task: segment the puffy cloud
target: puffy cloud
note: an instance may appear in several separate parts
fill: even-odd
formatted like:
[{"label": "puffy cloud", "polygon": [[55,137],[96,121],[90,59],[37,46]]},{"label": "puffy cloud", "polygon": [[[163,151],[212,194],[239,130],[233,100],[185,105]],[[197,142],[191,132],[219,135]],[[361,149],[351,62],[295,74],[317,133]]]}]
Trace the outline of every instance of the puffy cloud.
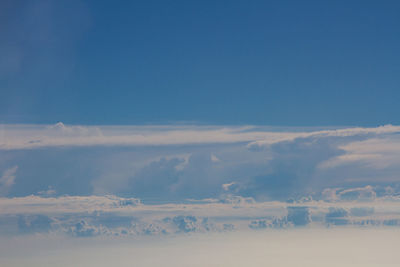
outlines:
[{"label": "puffy cloud", "polygon": [[99,235],[156,235],[177,234],[198,232],[203,233],[207,232],[240,231],[248,229],[259,230],[270,228],[278,228],[349,225],[360,226],[395,226],[400,225],[399,198],[378,197],[374,200],[369,202],[359,201],[350,201],[328,202],[311,200],[303,203],[269,202],[247,202],[243,205],[238,205],[234,203],[212,201],[188,203],[171,203],[155,205],[141,204],[139,200],[122,198],[114,196],[101,197],[97,196],[77,197],[67,196],[55,198],[48,198],[36,196],[31,196],[20,198],[0,198],[0,235],[10,235],[40,233],[65,234],[77,237],[87,237]]},{"label": "puffy cloud", "polygon": [[[46,126],[30,125],[3,125],[4,132],[0,145],[3,149],[0,158],[0,168],[19,165],[17,182],[8,189],[8,196],[24,196],[38,193],[50,196],[71,195],[112,194],[140,198],[144,201],[162,202],[209,198],[218,199],[224,194],[253,198],[258,201],[296,199],[305,196],[319,197],[320,192],[327,188],[339,188],[343,191],[350,188],[361,188],[367,185],[398,188],[400,184],[398,162],[400,149],[396,144],[399,127],[390,125],[373,128],[347,128],[322,130],[313,128],[292,128],[200,126],[71,126],[58,123]],[[341,198],[335,192],[331,191],[330,199]],[[325,200],[329,192],[325,191]],[[347,195],[356,194],[348,191]]]},{"label": "puffy cloud", "polygon": [[290,206],[286,209],[288,210],[287,220],[289,223],[293,223],[294,226],[304,226],[308,225],[311,221],[311,217],[310,215],[309,208],[308,207],[296,206]]},{"label": "puffy cloud", "polygon": [[255,221],[251,221],[250,225],[249,223],[249,228],[257,230],[258,229],[263,229],[267,228],[267,221],[265,220],[253,220]]},{"label": "puffy cloud", "polygon": [[348,212],[346,209],[342,208],[329,207],[329,212],[328,212],[325,217],[325,220],[328,225],[346,225],[349,223],[347,218],[348,214]]},{"label": "puffy cloud", "polygon": [[321,199],[325,200],[326,201],[337,201],[339,198],[338,194],[337,196],[337,191],[341,189],[337,188],[325,188],[321,193]]},{"label": "puffy cloud", "polygon": [[254,204],[256,201],[251,197],[247,197],[237,196],[229,194],[227,195],[223,194],[222,196],[221,194],[220,201],[222,203],[226,203],[231,204],[237,206],[241,206],[249,204]]},{"label": "puffy cloud", "polygon": [[73,236],[82,237],[91,237],[96,235],[105,234],[108,232],[106,228],[105,230],[104,227],[96,227],[92,225],[89,225],[85,220],[81,220],[78,222],[73,226],[67,229],[67,233]]},{"label": "puffy cloud", "polygon": [[177,216],[172,219],[172,222],[176,225],[180,232],[181,231],[187,233],[187,232],[191,232],[196,231],[197,227],[198,229],[197,222],[197,218],[193,216]]},{"label": "puffy cloud", "polygon": [[312,222],[310,208],[306,206],[287,206],[286,208],[287,212],[287,216],[274,216],[270,219],[260,220],[254,220],[249,223],[249,228],[257,230],[261,229],[270,228],[277,228],[300,227],[304,227],[308,225]]},{"label": "puffy cloud", "polygon": [[294,197],[303,196],[321,190],[321,186],[329,186],[331,181],[327,181],[324,176],[318,173],[317,167],[321,162],[343,153],[337,146],[344,141],[340,138],[336,137],[328,138],[302,138],[291,141],[277,143],[269,146],[268,150],[271,154],[271,160],[265,165],[268,167],[264,172],[241,181],[241,187],[238,193],[255,197],[257,199],[275,199],[284,200],[290,197]]}]

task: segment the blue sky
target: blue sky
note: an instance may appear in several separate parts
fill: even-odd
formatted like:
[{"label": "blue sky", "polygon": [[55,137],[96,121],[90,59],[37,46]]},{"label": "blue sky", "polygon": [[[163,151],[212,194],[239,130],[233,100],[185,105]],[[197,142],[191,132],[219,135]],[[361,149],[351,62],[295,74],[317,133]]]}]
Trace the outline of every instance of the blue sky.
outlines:
[{"label": "blue sky", "polygon": [[143,124],[185,122],[205,124],[246,124],[296,126],[357,125],[374,126],[390,123],[399,123],[399,88],[400,6],[399,1],[251,1],[136,1],[111,3],[107,1],[1,1],[0,52],[0,121],[4,123],[55,123],[59,121],[70,124]]},{"label": "blue sky", "polygon": [[325,266],[357,264],[361,266],[399,266],[394,249],[398,248],[400,220],[400,52],[400,1],[100,1],[2,0],[0,4],[0,266],[7,266],[72,266],[93,266],[134,264],[141,266],[160,266],[160,262],[178,266],[293,266]]}]

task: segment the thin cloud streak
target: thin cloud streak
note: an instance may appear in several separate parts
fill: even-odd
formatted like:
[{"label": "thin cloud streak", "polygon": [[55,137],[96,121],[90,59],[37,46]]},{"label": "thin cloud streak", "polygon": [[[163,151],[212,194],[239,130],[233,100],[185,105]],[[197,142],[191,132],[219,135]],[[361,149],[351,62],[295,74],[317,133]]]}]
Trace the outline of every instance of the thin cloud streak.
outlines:
[{"label": "thin cloud streak", "polygon": [[62,123],[58,123],[54,125],[1,125],[2,131],[2,137],[0,140],[0,149],[4,150],[27,149],[33,149],[46,147],[73,146],[155,146],[197,144],[208,144],[219,143],[223,144],[244,142],[248,144],[248,149],[261,149],[270,145],[287,141],[293,141],[299,138],[348,137],[362,135],[381,135],[400,132],[400,126],[387,125],[374,128],[362,128],[358,127],[333,130],[311,131],[273,131],[251,126],[235,127],[213,126],[67,126]]}]

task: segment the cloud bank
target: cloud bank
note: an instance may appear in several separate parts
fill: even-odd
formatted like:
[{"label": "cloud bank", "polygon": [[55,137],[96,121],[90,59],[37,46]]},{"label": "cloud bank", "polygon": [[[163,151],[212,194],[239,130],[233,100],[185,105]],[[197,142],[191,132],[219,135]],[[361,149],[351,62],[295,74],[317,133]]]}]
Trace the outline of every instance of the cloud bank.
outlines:
[{"label": "cloud bank", "polygon": [[52,234],[76,237],[109,236],[161,236],[194,233],[223,232],[274,229],[341,227],[400,227],[400,196],[389,195],[382,197],[371,197],[367,200],[364,195],[348,198],[349,193],[370,190],[370,188],[363,189],[345,190],[338,193],[339,197],[334,201],[305,199],[283,202],[259,202],[237,196],[233,197],[195,201],[188,200],[184,203],[171,203],[147,205],[142,203],[137,199],[112,196],[95,196],[79,197],[68,196],[53,198],[30,196],[18,198],[0,198],[0,235]]},{"label": "cloud bank", "polygon": [[4,233],[60,233],[76,237],[103,235],[164,235],[181,233],[270,229],[268,228],[361,226],[399,226],[397,213],[400,193],[400,150],[399,127],[390,125],[373,128],[287,128],[248,126],[237,127],[223,126],[70,126],[59,123],[53,125],[0,125],[0,232]]},{"label": "cloud bank", "polygon": [[283,200],[311,195],[318,198],[325,189],[334,188],[342,189],[373,186],[379,194],[390,188],[395,191],[399,190],[400,142],[398,135],[400,127],[389,125],[372,128],[288,128],[245,126],[239,127],[217,126],[68,126],[58,122],[54,125],[0,125],[0,170],[2,174],[1,195],[11,197],[21,197],[33,194],[40,195],[114,195],[139,198],[146,202],[179,201],[190,198],[194,199],[217,198],[224,194],[251,197],[259,201]]}]

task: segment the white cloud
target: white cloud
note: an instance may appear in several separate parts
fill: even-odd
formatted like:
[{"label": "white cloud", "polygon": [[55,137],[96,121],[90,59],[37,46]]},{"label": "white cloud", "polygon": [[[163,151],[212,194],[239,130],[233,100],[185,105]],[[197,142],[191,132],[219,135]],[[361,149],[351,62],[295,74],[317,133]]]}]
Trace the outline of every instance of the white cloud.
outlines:
[{"label": "white cloud", "polygon": [[352,188],[344,190],[339,192],[340,199],[347,200],[367,201],[371,201],[376,199],[376,193],[370,185],[364,187],[358,188]]},{"label": "white cloud", "polygon": [[210,157],[212,162],[216,162],[215,163],[220,161],[220,160],[216,155],[212,154],[211,155]]},{"label": "white cloud", "polygon": [[247,142],[261,139],[267,137],[274,139],[278,138],[279,133],[274,133],[255,131],[246,131],[249,127],[223,127],[203,126],[199,127],[191,126],[88,126],[66,126],[60,122],[55,125],[49,126],[27,125],[3,125],[4,138],[0,142],[0,149],[31,149],[43,147],[69,146],[141,146],[194,144],[217,143],[224,143]]},{"label": "white cloud", "polygon": [[372,138],[365,140],[353,142],[337,147],[345,152],[345,154],[335,157],[323,162],[318,166],[321,168],[332,168],[339,167],[343,165],[358,163],[362,164],[367,167],[377,169],[383,169],[394,166],[400,166],[400,138],[396,135],[391,136],[387,136],[379,138]]},{"label": "white cloud", "polygon": [[[375,163],[382,158],[382,155],[378,154],[364,154],[348,153],[350,154],[341,155],[325,161],[318,165],[318,167],[324,169],[337,167],[342,165],[358,163],[369,163],[371,164],[366,164],[372,166],[377,165]],[[381,167],[385,167],[383,166],[378,166]]]},{"label": "white cloud", "polygon": [[0,149],[31,149],[43,147],[68,146],[138,146],[197,144],[230,143],[247,142],[250,149],[255,149],[285,141],[292,141],[298,138],[306,138],[313,137],[317,138],[328,137],[346,137],[371,134],[378,135],[400,132],[400,126],[387,125],[374,128],[349,128],[333,130],[324,130],[312,131],[311,127],[309,131],[302,131],[300,132],[291,130],[275,131],[270,128],[254,127],[247,126],[241,127],[207,126],[67,126],[60,122],[56,124],[44,126],[36,125],[2,125],[3,131],[3,137],[0,141]]},{"label": "white cloud", "polygon": [[237,183],[234,182],[230,182],[232,183],[222,184],[223,191],[224,190],[225,191],[229,191],[231,187],[235,185]]},{"label": "white cloud", "polygon": [[373,128],[363,128],[359,127],[339,129],[335,130],[326,130],[306,132],[300,132],[292,133],[292,135],[282,135],[282,138],[277,140],[272,140],[268,139],[256,141],[253,142],[248,145],[250,149],[255,149],[271,145],[271,144],[286,141],[293,141],[298,138],[312,138],[335,137],[349,137],[361,135],[368,135],[372,134],[376,135],[380,135],[400,132],[400,126],[386,125]]}]

